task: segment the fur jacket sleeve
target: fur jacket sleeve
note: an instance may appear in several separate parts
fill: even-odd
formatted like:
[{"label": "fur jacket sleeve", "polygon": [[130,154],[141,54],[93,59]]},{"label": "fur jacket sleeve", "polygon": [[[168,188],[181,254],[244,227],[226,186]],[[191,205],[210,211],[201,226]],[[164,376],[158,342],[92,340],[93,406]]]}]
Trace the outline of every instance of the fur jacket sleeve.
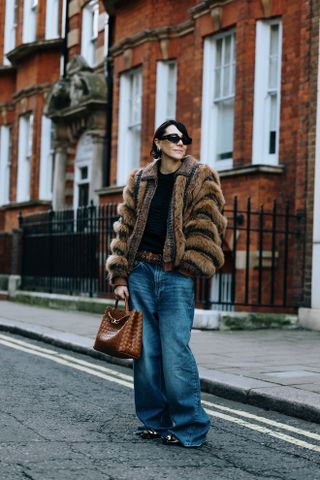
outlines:
[{"label": "fur jacket sleeve", "polygon": [[134,202],[135,177],[138,170],[137,168],[130,173],[127,184],[123,191],[123,202],[118,205],[117,212],[120,217],[113,225],[113,229],[116,236],[111,242],[110,247],[111,254],[108,258],[106,264],[106,269],[108,273],[108,280],[111,286],[114,288],[120,285],[127,286],[128,264],[127,258],[128,248],[128,240],[132,233],[136,220],[136,212]]},{"label": "fur jacket sleeve", "polygon": [[188,216],[184,221],[183,231],[185,239],[185,250],[179,265],[179,271],[188,275],[210,277],[224,264],[224,257],[221,238],[225,232],[227,224],[227,219],[223,215],[223,209],[225,202],[221,189],[218,173],[207,165],[201,165],[194,182],[194,189],[191,195],[191,203]]}]

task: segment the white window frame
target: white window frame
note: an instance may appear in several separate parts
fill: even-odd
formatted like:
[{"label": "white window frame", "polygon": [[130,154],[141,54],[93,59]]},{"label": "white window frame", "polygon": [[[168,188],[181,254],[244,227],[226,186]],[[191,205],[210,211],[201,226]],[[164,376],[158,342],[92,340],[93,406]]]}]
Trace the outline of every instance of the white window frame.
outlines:
[{"label": "white window frame", "polygon": [[20,116],[19,123],[19,133],[18,156],[17,190],[16,199],[19,202],[30,200],[30,190],[31,168],[31,164],[33,145],[33,113],[29,113]]},{"label": "white window frame", "polygon": [[[204,58],[203,79],[201,133],[201,160],[219,170],[228,169],[232,168],[233,164],[233,158],[217,159],[218,142],[219,114],[219,103],[228,101],[233,103],[234,110],[235,91],[236,47],[235,49],[236,37],[235,30],[232,29],[214,36],[206,37],[204,44]],[[215,70],[216,70],[217,46],[218,41],[231,35],[231,42],[232,60],[228,65],[232,74],[230,75],[229,86],[230,91],[228,95],[219,97],[215,96],[216,87],[215,83],[216,79]],[[233,120],[232,125],[232,137],[234,141],[234,135]]]},{"label": "white window frame", "polygon": [[[65,38],[65,34],[66,34],[65,30],[66,30],[65,20],[66,16],[67,0],[62,0],[61,17],[60,32],[61,30],[61,38]],[[61,55],[60,58],[60,76],[63,76],[64,70],[64,64],[65,58],[64,60],[64,55]]]},{"label": "white window frame", "polygon": [[175,60],[171,60],[167,61],[158,61],[157,64],[156,96],[155,123],[155,128],[156,128],[168,119],[175,119],[176,115],[176,104],[177,82],[177,64]]},{"label": "white window frame", "polygon": [[17,17],[18,4],[18,0],[6,0],[5,7],[5,21],[4,44],[4,65],[10,65],[11,63],[6,56],[6,53],[14,49],[16,44]]},{"label": "white window frame", "polygon": [[10,191],[10,184],[11,162],[12,151],[11,136],[11,126],[3,125],[0,129],[0,205],[4,205],[9,203]]},{"label": "white window frame", "polygon": [[[73,204],[74,210],[80,208],[79,205],[79,186],[82,184],[88,184],[89,186],[89,196],[90,194],[91,172],[91,162],[87,161],[79,161],[75,163],[74,188],[74,200]],[[81,169],[85,167],[87,167],[88,171],[88,175],[86,179],[81,179]],[[88,204],[90,204],[90,196],[88,199]]]},{"label": "white window frame", "polygon": [[119,121],[118,138],[117,180],[117,185],[125,185],[129,174],[132,169],[139,167],[140,163],[141,139],[142,98],[142,69],[138,67],[120,75]]},{"label": "white window frame", "polygon": [[82,13],[82,26],[81,49],[81,54],[85,59],[89,65],[89,66],[94,67],[96,64],[96,46],[98,35],[99,11],[99,3],[97,0],[93,0],[84,7]]},{"label": "white window frame", "polygon": [[36,40],[37,26],[37,20],[38,0],[24,0],[23,28],[23,43],[27,43],[32,42]]},{"label": "white window frame", "polygon": [[[256,28],[256,44],[255,67],[254,105],[252,153],[252,164],[266,164],[277,165],[279,160],[279,142],[280,120],[281,86],[281,69],[282,47],[282,24],[281,19],[277,19],[257,21]],[[271,28],[274,24],[279,26],[278,47],[278,59],[277,84],[275,88],[270,89],[268,83],[269,82],[270,48]],[[276,131],[275,152],[271,154],[269,150],[270,134],[270,124],[271,120],[270,113],[271,96],[276,96],[277,105],[275,122],[276,124]]]},{"label": "white window frame", "polygon": [[53,179],[54,159],[53,132],[53,124],[52,120],[43,115],[41,123],[41,142],[40,165],[40,171],[39,198],[43,200],[52,200],[53,190]]},{"label": "white window frame", "polygon": [[48,39],[52,39],[59,38],[59,0],[46,0],[46,19],[45,38]]},{"label": "white window frame", "polygon": [[109,16],[106,12],[105,14],[104,19],[104,55],[107,56],[108,54],[109,46],[108,41],[109,43]]}]

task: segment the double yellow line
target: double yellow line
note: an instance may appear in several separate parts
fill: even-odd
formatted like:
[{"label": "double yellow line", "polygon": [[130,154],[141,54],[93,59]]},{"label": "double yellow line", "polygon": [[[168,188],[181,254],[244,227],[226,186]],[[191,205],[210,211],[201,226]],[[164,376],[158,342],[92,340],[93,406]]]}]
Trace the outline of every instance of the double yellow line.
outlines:
[{"label": "double yellow line", "polygon": [[[203,400],[202,403],[210,416],[221,419],[272,437],[285,442],[310,450],[320,453],[320,435],[316,433],[305,430],[257,415],[255,415],[243,410],[228,407],[215,403]],[[133,385],[132,376],[124,374],[110,368],[94,364],[54,350],[40,347],[31,343],[15,339],[9,336],[0,334],[0,344],[12,348],[48,359],[59,364],[64,365],[103,379],[132,389]],[[314,440],[317,443],[311,443],[296,436]],[[283,432],[283,431],[290,432],[293,436]]]}]

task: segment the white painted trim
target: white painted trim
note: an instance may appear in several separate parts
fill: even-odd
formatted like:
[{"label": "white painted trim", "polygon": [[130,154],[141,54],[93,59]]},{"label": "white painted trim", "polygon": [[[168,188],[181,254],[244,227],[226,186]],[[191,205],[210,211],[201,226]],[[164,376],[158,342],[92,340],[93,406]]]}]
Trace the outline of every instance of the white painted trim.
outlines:
[{"label": "white painted trim", "polygon": [[46,22],[45,37],[46,39],[50,39],[59,38],[59,0],[46,0]]},{"label": "white painted trim", "polygon": [[[80,184],[89,183],[89,193],[88,202],[93,200],[90,196],[90,186],[92,179],[92,161],[91,152],[93,156],[94,154],[91,134],[85,131],[81,136],[78,141],[75,159],[74,166],[74,187],[73,204],[73,208],[75,209],[79,208],[79,192],[78,188]],[[88,176],[86,180],[82,180],[80,177],[80,169],[87,166],[88,170]],[[88,140],[90,143],[90,151],[88,156],[82,157],[83,149],[86,149],[87,153],[87,144]]]},{"label": "white painted trim", "polygon": [[117,185],[125,185],[127,180],[129,167],[128,169],[127,165],[128,149],[128,144],[127,125],[129,114],[129,97],[130,83],[129,78],[127,74],[122,74],[120,77],[120,85],[119,92],[120,90],[119,107],[119,115],[118,138],[117,173]]},{"label": "white painted trim", "polygon": [[[279,151],[280,117],[281,93],[281,77],[282,55],[282,24],[281,19],[274,19],[272,20],[265,20],[257,21],[256,28],[255,76],[254,93],[253,139],[252,140],[252,164],[262,164],[278,165]],[[269,63],[270,34],[272,25],[279,24],[279,67],[278,71],[277,92],[278,99],[277,108],[277,129],[276,154],[269,154],[269,139],[270,105],[268,91]]]},{"label": "white painted trim", "polygon": [[39,194],[39,198],[43,200],[52,200],[52,175],[53,167],[52,163],[51,140],[51,136],[52,120],[44,116],[43,115],[41,125],[41,142],[40,165],[40,175]]},{"label": "white painted trim", "polygon": [[[74,177],[73,198],[73,207],[76,211],[79,207],[79,185],[80,185],[84,183],[88,183],[90,188],[91,172],[91,166],[90,162],[86,161],[86,162],[82,161],[84,162],[78,162],[75,164],[74,171]],[[80,174],[80,169],[84,167],[88,167],[88,179],[86,182],[82,181],[81,183]],[[88,202],[90,202],[91,198],[88,198]]]},{"label": "white painted trim", "polygon": [[[120,76],[119,116],[118,139],[117,175],[117,185],[123,185],[127,183],[128,176],[132,169],[139,167],[140,163],[140,158],[134,158],[134,143],[135,141],[134,134],[129,127],[130,117],[130,96],[131,84],[134,80],[135,75],[141,75],[140,81],[141,89],[140,95],[142,96],[142,72],[141,68],[138,68],[125,73]],[[140,151],[141,146],[141,134],[140,136],[140,142],[137,146]],[[141,119],[141,108],[139,114]]]},{"label": "white painted trim", "polygon": [[[96,64],[96,43],[92,43],[91,32],[91,27],[92,13],[95,9],[99,8],[98,0],[94,0],[89,3],[85,5],[82,11],[82,25],[81,48],[81,54],[85,59],[89,65],[89,66],[94,67]],[[97,20],[98,22],[98,15]]]},{"label": "white painted trim", "polygon": [[[157,128],[165,121],[169,119],[175,119],[176,113],[176,93],[177,71],[177,66],[176,61],[172,60],[168,61],[157,61],[156,86],[156,98],[155,121],[155,128]],[[171,114],[168,113],[169,107],[169,100],[168,93],[170,85],[169,84],[169,70],[171,65],[175,65],[174,72],[174,78],[173,82],[174,94],[174,98],[173,113]]]},{"label": "white painted trim", "polygon": [[[62,6],[61,25],[61,38],[64,39],[65,37],[65,21],[67,4],[67,0],[62,0]],[[64,57],[62,54],[60,57],[60,76],[63,76],[64,64]]]},{"label": "white painted trim", "polygon": [[19,133],[18,156],[17,190],[16,199],[18,202],[30,200],[30,179],[32,151],[33,129],[33,114],[21,115],[19,121]]},{"label": "white painted trim", "polygon": [[34,8],[32,8],[33,0],[24,0],[23,26],[23,43],[27,43],[32,42],[36,40],[36,25],[37,13],[38,5]]},{"label": "white painted trim", "polygon": [[105,11],[104,18],[104,55],[107,56],[108,54],[109,44],[108,46],[109,28],[109,16]]},{"label": "white painted trim", "polygon": [[6,66],[11,64],[5,54],[11,50],[14,49],[15,45],[16,37],[15,39],[16,33],[16,28],[14,24],[14,20],[15,2],[17,0],[6,0],[5,7],[5,22],[4,45],[4,59],[3,61]]},{"label": "white painted trim", "polygon": [[[74,210],[78,209],[79,207],[79,185],[86,183],[89,185],[89,190],[90,192],[91,172],[91,162],[89,161],[81,161],[75,163],[74,185],[74,189],[73,206]],[[84,167],[88,167],[88,178],[85,182],[80,179],[80,169]],[[91,200],[89,197],[88,199],[89,205]]]},{"label": "white painted trim", "polygon": [[204,42],[203,84],[202,89],[202,105],[201,128],[201,161],[219,170],[222,170],[232,168],[233,164],[233,159],[228,159],[216,161],[217,141],[218,127],[217,129],[218,117],[218,110],[214,102],[214,72],[216,61],[216,41],[226,36],[234,33],[234,30],[227,31],[214,36],[207,37]]},{"label": "white painted trim", "polygon": [[213,66],[215,63],[215,50],[212,37],[207,37],[204,42],[204,57],[203,74],[202,97],[202,107],[201,130],[201,150],[200,157],[202,162],[212,166],[215,164],[213,156],[214,148],[216,141],[214,134],[214,126],[216,123],[216,119],[214,113],[213,104],[214,72]]},{"label": "white painted trim", "polygon": [[10,160],[9,156],[10,140],[10,126],[1,126],[0,131],[0,205],[9,204],[10,179]]}]

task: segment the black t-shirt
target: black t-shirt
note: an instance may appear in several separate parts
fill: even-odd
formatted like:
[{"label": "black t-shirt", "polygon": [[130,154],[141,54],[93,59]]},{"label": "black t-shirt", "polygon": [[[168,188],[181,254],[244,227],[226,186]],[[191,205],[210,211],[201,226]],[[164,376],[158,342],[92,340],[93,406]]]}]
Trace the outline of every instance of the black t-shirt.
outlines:
[{"label": "black t-shirt", "polygon": [[167,220],[175,178],[175,172],[168,174],[162,174],[160,171],[160,167],[158,167],[158,184],[152,200],[146,225],[143,236],[140,243],[139,250],[149,251],[155,253],[162,253],[165,241],[167,229]]}]

